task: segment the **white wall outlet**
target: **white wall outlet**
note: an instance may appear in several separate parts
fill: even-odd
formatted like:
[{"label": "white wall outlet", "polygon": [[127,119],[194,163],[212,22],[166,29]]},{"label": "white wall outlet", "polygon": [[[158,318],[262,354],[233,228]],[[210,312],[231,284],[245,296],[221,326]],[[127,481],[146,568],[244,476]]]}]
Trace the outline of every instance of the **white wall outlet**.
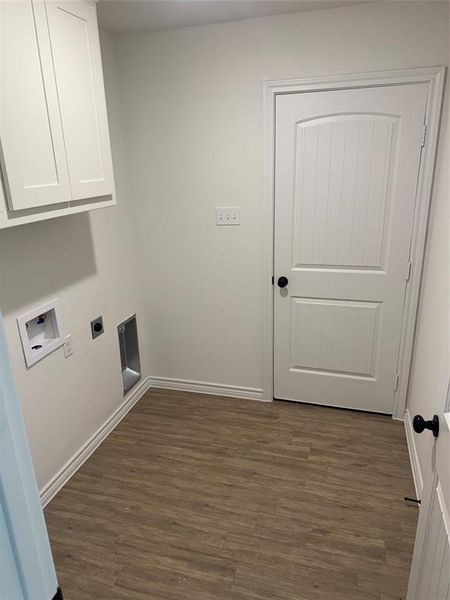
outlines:
[{"label": "white wall outlet", "polygon": [[240,225],[240,207],[216,207],[216,225]]},{"label": "white wall outlet", "polygon": [[69,333],[64,339],[63,349],[64,355],[66,359],[70,357],[73,353],[72,337]]}]

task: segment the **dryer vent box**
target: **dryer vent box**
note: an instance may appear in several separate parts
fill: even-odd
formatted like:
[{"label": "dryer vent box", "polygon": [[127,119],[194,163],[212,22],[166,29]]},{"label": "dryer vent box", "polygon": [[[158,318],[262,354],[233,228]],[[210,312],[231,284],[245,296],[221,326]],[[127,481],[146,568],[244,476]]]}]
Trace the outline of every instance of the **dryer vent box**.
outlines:
[{"label": "dryer vent box", "polygon": [[118,326],[118,334],[120,350],[121,363],[123,386],[123,390],[124,396],[141,378],[141,372],[139,348],[137,326],[136,315],[134,315]]},{"label": "dryer vent box", "polygon": [[60,321],[58,313],[58,299],[54,300],[36,308],[29,312],[17,318],[18,327],[26,363],[28,368],[55,350],[63,345],[64,341],[60,332]]}]

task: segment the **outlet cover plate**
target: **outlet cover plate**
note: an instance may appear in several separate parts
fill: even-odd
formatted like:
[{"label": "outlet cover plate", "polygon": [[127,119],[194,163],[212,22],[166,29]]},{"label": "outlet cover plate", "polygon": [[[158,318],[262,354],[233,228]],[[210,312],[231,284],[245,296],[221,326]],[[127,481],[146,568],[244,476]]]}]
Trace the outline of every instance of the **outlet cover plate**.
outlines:
[{"label": "outlet cover plate", "polygon": [[73,355],[73,350],[72,337],[69,333],[64,339],[63,349],[64,357],[66,359]]},{"label": "outlet cover plate", "polygon": [[96,338],[104,333],[103,320],[102,315],[91,321],[91,329],[92,339]]}]

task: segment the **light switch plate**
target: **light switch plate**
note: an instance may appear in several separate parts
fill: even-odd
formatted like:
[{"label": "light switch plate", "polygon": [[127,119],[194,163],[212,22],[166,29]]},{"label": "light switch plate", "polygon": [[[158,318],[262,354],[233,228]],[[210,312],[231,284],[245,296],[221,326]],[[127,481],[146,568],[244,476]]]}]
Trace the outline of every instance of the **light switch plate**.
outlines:
[{"label": "light switch plate", "polygon": [[216,225],[220,226],[224,225],[240,225],[240,207],[216,207]]}]

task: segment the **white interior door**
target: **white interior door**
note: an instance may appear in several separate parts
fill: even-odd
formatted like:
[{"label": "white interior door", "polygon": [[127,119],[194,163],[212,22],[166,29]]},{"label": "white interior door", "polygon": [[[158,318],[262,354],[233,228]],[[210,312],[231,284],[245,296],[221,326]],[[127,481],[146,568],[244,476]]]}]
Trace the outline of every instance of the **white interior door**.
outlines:
[{"label": "white interior door", "polygon": [[[278,95],[276,102],[275,194],[274,395],[278,398],[388,413],[392,413],[405,292],[409,269],[409,254],[418,174],[423,141],[427,88],[425,83]],[[277,286],[280,276],[288,279],[286,287]]]},{"label": "white interior door", "polygon": [[68,202],[70,198],[70,188],[50,45],[44,2],[33,3],[29,0],[7,0],[0,2],[0,134],[2,165],[7,187],[9,207],[14,210],[26,209],[58,203]]},{"label": "white interior door", "polygon": [[18,398],[11,372],[3,329],[2,317],[0,312],[0,600],[49,600],[61,598],[57,591],[57,580],[38,491],[34,475]]},{"label": "white interior door", "polygon": [[95,4],[81,0],[77,1],[65,0],[50,0],[46,2],[51,42],[63,125],[73,200],[77,200],[113,194],[114,188],[105,95],[104,91],[99,38]]},{"label": "white interior door", "polygon": [[[445,407],[439,415],[439,435],[436,439],[430,458],[430,469],[425,478],[424,495],[421,506],[409,584],[407,600],[450,600],[450,392]],[[431,434],[426,431],[423,435]]]}]

